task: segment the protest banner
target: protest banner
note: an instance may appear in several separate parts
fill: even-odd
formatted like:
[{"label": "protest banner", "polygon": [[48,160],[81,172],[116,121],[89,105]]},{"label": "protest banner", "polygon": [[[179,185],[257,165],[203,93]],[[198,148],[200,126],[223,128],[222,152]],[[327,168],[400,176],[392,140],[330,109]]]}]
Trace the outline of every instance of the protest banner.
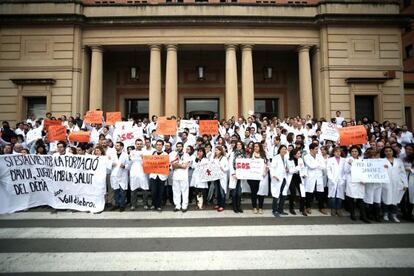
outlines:
[{"label": "protest banner", "polygon": [[205,182],[214,181],[220,179],[224,177],[224,175],[219,165],[215,162],[210,161],[210,162],[203,163],[199,164],[195,170],[194,169],[194,173],[200,176],[200,181]]},{"label": "protest banner", "polygon": [[89,143],[90,139],[90,131],[74,131],[70,133],[68,139],[70,140],[68,141],[84,143]]},{"label": "protest banner", "polygon": [[157,120],[156,133],[159,135],[176,135],[177,129],[177,121],[175,120],[168,120],[164,119],[160,120],[159,119]]},{"label": "protest banner", "polygon": [[40,128],[36,128],[38,129],[33,129],[29,130],[27,134],[26,135],[26,141],[28,144],[42,138],[42,130],[41,132]]},{"label": "protest banner", "polygon": [[356,126],[346,127],[340,128],[338,129],[340,136],[340,145],[343,146],[354,145],[365,144],[367,141],[367,133],[365,127],[361,125]]},{"label": "protest banner", "polygon": [[328,140],[332,141],[337,142],[339,138],[339,135],[336,124],[332,123],[324,122],[322,124],[321,130],[322,132],[320,138],[323,140]]},{"label": "protest banner", "polygon": [[239,179],[263,180],[263,177],[265,166],[264,161],[261,159],[257,159],[239,158],[241,159],[236,159],[236,178]]},{"label": "protest banner", "polygon": [[197,131],[197,122],[194,120],[180,120],[180,123],[179,132],[183,132],[185,128],[188,128],[190,133],[195,134]]},{"label": "protest banner", "polygon": [[106,159],[101,157],[91,156],[66,155],[54,157],[49,155],[8,155],[6,156],[0,156],[0,214],[10,213],[29,208],[44,205],[48,205],[57,209],[71,209],[83,211],[99,212],[103,210],[105,201],[104,197],[106,189]]},{"label": "protest banner", "polygon": [[143,160],[143,165],[144,173],[148,174],[153,173],[157,174],[168,175],[169,173],[169,155],[144,155],[142,156]]},{"label": "protest banner", "polygon": [[106,112],[106,125],[115,125],[117,121],[122,121],[122,119],[121,112]]},{"label": "protest banner", "polygon": [[47,133],[48,131],[50,126],[55,125],[60,125],[58,126],[62,125],[62,122],[59,120],[54,120],[44,119],[43,123],[44,129]]},{"label": "protest banner", "polygon": [[205,135],[203,134],[210,135],[217,135],[218,133],[218,121],[216,120],[200,120],[199,123],[199,131],[201,135]]},{"label": "protest banner", "polygon": [[67,137],[67,130],[65,126],[61,125],[53,125],[49,127],[48,136],[48,140],[51,141],[66,141]]},{"label": "protest banner", "polygon": [[383,159],[365,159],[363,160],[355,160],[352,162],[351,171],[352,182],[373,183],[385,183],[389,182],[389,178],[387,170],[384,167],[387,162]]},{"label": "protest banner", "polygon": [[139,138],[143,139],[143,131],[142,127],[135,126],[133,121],[128,121],[126,122],[116,122],[115,126],[115,130],[113,134],[113,138],[114,137],[116,142],[121,141],[119,142],[123,142],[125,148],[129,146],[134,146],[135,142],[135,140]]},{"label": "protest banner", "polygon": [[103,111],[87,111],[86,115],[84,117],[84,122],[90,124],[102,124]]}]

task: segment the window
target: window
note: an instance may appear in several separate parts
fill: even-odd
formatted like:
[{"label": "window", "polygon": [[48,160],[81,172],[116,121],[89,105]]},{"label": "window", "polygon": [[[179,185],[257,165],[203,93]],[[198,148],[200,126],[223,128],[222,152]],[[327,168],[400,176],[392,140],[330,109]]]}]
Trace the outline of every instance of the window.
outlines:
[{"label": "window", "polygon": [[410,25],[412,24],[408,25],[404,28],[404,32],[407,33],[411,32],[412,30],[412,25]]},{"label": "window", "polygon": [[411,0],[404,0],[404,8],[406,8],[411,5]]},{"label": "window", "polygon": [[255,113],[259,113],[264,117],[273,118],[271,117],[279,116],[279,103],[278,99],[273,98],[269,99],[255,99],[254,104],[254,111]]},{"label": "window", "polygon": [[185,99],[185,116],[188,118],[193,117],[195,118],[199,116],[202,119],[212,119],[216,113],[219,119],[219,100],[217,99]]},{"label": "window", "polygon": [[413,55],[413,46],[412,44],[405,47],[405,58],[407,59],[412,57]]},{"label": "window", "polygon": [[46,106],[46,101],[47,101],[46,97],[25,97],[27,106],[26,112],[27,116],[25,117],[30,118],[32,114],[33,116],[34,114],[35,118],[40,118],[40,117],[44,118],[46,114],[47,104]]},{"label": "window", "polygon": [[149,100],[147,99],[125,99],[125,115],[128,119],[131,118],[138,118],[142,119],[144,118],[148,118],[149,108]]},{"label": "window", "polygon": [[369,121],[370,122],[371,122],[376,119],[375,118],[375,102],[376,96],[355,96],[355,116],[356,120],[361,120],[365,117],[367,117]]}]

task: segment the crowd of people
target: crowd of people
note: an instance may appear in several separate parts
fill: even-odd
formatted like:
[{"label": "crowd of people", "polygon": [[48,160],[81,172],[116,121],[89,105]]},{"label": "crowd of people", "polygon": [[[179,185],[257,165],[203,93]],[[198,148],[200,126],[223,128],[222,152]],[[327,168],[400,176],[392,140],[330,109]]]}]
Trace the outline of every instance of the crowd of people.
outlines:
[{"label": "crowd of people", "polygon": [[[321,126],[325,119],[302,118],[298,117],[270,118],[254,115],[218,121],[218,135],[200,135],[198,129],[177,129],[177,135],[157,135],[157,116],[143,119],[134,118],[133,128],[141,130],[142,137],[137,138],[133,146],[126,147],[113,127],[102,124],[86,124],[78,113],[75,117],[53,117],[51,113],[46,113],[46,119],[61,121],[68,133],[81,130],[90,130],[90,143],[63,141],[48,141],[43,118],[31,118],[18,123],[13,130],[7,121],[3,121],[0,142],[1,155],[12,154],[91,155],[101,156],[107,160],[107,209],[124,211],[127,205],[132,210],[139,208],[161,212],[169,200],[175,211],[186,212],[192,203],[196,209],[213,208],[222,213],[229,205],[235,213],[243,213],[241,202],[243,193],[250,193],[252,213],[260,215],[264,213],[264,199],[269,196],[272,200],[271,212],[276,217],[283,215],[297,215],[295,205],[299,205],[300,215],[307,216],[313,212],[315,205],[323,215],[344,216],[344,209],[348,211],[352,220],[360,219],[367,223],[371,221],[386,221],[399,222],[399,216],[412,221],[414,198],[414,152],[413,135],[406,126],[387,121],[383,122],[369,121],[366,117],[359,121],[343,119],[339,110],[334,118],[329,119],[339,128],[363,124],[367,132],[367,143],[342,147],[335,141],[321,139]],[[351,170],[354,161],[371,158],[383,158],[386,162],[384,167],[390,178],[387,184],[352,182]],[[239,158],[261,159],[265,164],[262,180],[237,180],[235,160]],[[170,165],[170,174],[145,174],[142,165],[143,155],[169,155]],[[205,183],[194,171],[204,162],[216,162],[224,174],[221,179]],[[181,118],[173,117],[179,127]],[[29,141],[27,137],[39,137]],[[139,206],[141,194],[143,206]]]}]

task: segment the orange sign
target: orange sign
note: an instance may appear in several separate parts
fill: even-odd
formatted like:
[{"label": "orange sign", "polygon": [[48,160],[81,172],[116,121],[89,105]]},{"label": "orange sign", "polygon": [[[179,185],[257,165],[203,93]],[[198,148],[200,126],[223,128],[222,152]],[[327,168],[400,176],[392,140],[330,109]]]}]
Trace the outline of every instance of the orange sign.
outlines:
[{"label": "orange sign", "polygon": [[160,135],[176,135],[177,129],[177,121],[175,120],[169,120],[165,119],[159,120],[158,118],[157,122],[156,133]]},{"label": "orange sign", "polygon": [[364,126],[361,125],[355,126],[339,128],[338,129],[340,136],[340,145],[343,146],[354,145],[358,145],[367,143],[367,132]]},{"label": "orange sign", "polygon": [[62,125],[62,122],[58,120],[53,120],[45,119],[44,122],[44,129],[47,133],[48,131],[50,126],[58,126]]},{"label": "orange sign", "polygon": [[201,135],[207,134],[208,135],[217,135],[218,133],[218,121],[216,120],[200,120],[199,123],[199,131]]},{"label": "orange sign", "polygon": [[87,112],[84,118],[84,122],[90,124],[102,124],[102,121],[103,111],[87,111]]},{"label": "orange sign", "polygon": [[53,126],[49,126],[48,136],[48,140],[51,141],[66,141],[67,134],[67,130],[65,126],[59,125],[51,125]]},{"label": "orange sign", "polygon": [[88,143],[90,140],[90,131],[75,131],[71,133],[70,133],[68,138],[69,138],[70,141],[77,142]]},{"label": "orange sign", "polygon": [[153,173],[157,174],[168,175],[169,173],[169,155],[144,155],[143,158],[143,165],[144,173],[148,174]]},{"label": "orange sign", "polygon": [[115,125],[115,123],[122,120],[121,112],[107,112],[106,115],[106,124],[109,125]]}]

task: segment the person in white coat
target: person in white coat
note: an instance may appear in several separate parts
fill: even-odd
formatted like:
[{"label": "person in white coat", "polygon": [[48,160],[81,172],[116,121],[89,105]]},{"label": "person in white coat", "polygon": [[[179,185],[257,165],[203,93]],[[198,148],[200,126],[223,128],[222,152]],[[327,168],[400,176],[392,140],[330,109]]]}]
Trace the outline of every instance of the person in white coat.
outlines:
[{"label": "person in white coat", "polygon": [[273,200],[272,201],[272,214],[276,217],[280,217],[280,214],[287,215],[287,213],[283,212],[284,197],[281,201],[282,193],[287,181],[287,165],[288,157],[287,148],[285,145],[281,145],[278,150],[278,154],[273,158],[270,165],[271,183],[271,192]]},{"label": "person in white coat", "polygon": [[414,197],[414,144],[410,143],[405,146],[406,153],[406,157],[404,159],[404,164],[407,176],[408,186],[408,191],[406,191],[405,196],[402,201],[400,205],[403,213],[403,215],[406,220],[413,221],[413,217]]},{"label": "person in white coat", "polygon": [[208,182],[204,181],[201,181],[201,176],[197,171],[198,167],[202,164],[208,163],[209,161],[206,157],[206,152],[204,147],[200,147],[196,152],[196,156],[193,162],[192,161],[192,166],[195,172],[193,175],[190,185],[192,187],[194,187],[196,195],[196,208],[199,209],[203,209],[205,204],[203,203],[207,203],[207,198]]},{"label": "person in white coat", "polygon": [[[253,179],[248,179],[247,181],[251,191],[251,201],[254,215],[255,214],[263,214],[263,210],[264,196],[258,194],[261,182],[263,183],[264,178],[267,178],[268,173],[266,153],[263,148],[262,144],[258,142],[255,142],[253,146],[253,151],[249,157],[252,159],[258,160],[262,160],[264,164],[265,164],[263,173],[262,178],[261,180]],[[257,209],[257,201],[258,203],[258,208],[260,209]]]},{"label": "person in white coat", "polygon": [[389,178],[389,182],[384,183],[382,189],[382,201],[384,208],[383,213],[383,217],[384,221],[400,222],[397,216],[397,204],[399,204],[408,186],[407,177],[405,172],[405,168],[402,159],[396,158],[397,154],[395,150],[389,146],[385,146],[381,151],[381,158],[385,158],[386,162],[386,169],[388,173]]},{"label": "person in white coat", "polygon": [[117,142],[115,145],[115,152],[109,156],[110,160],[112,163],[112,169],[110,178],[111,186],[114,191],[115,195],[115,206],[110,210],[115,210],[119,208],[121,212],[125,210],[126,191],[128,188],[128,171],[126,167],[128,163],[129,158],[127,153],[123,150],[125,145],[121,142]]},{"label": "person in white coat", "polygon": [[318,205],[319,211],[323,214],[327,215],[327,211],[324,208],[324,188],[323,171],[325,167],[325,161],[321,154],[318,153],[318,145],[314,143],[309,145],[309,153],[304,156],[304,161],[308,172],[308,176],[305,183],[306,199],[306,212],[311,215],[311,208],[314,196],[314,192],[316,188],[316,197],[318,201]]},{"label": "person in white coat", "polygon": [[346,160],[341,157],[342,151],[340,147],[335,147],[332,151],[332,157],[328,158],[327,165],[328,190],[328,197],[330,200],[331,212],[331,216],[342,216],[342,212],[341,210],[342,206],[342,202],[345,197],[345,175],[344,171]]},{"label": "person in white coat", "polygon": [[303,160],[301,157],[301,148],[294,148],[289,154],[289,159],[287,164],[288,172],[287,183],[289,183],[289,193],[290,191],[289,200],[289,211],[291,215],[296,215],[294,208],[294,202],[298,192],[299,194],[299,210],[303,216],[307,216],[307,213],[305,211],[305,201],[306,195],[304,183],[307,176],[307,170]]},{"label": "person in white coat", "polygon": [[214,180],[215,189],[217,192],[217,211],[220,212],[224,211],[227,187],[227,173],[229,169],[228,166],[228,162],[223,146],[216,146],[215,149],[213,161],[217,163],[223,173],[223,177],[222,178],[215,181]]},{"label": "person in white coat", "polygon": [[[364,183],[365,187],[364,202],[367,214],[367,218],[373,219],[378,222],[381,222],[380,212],[381,210],[381,203],[382,183]],[[364,159],[371,159],[380,158],[379,151],[372,148],[367,148],[364,154]]]},{"label": "person in white coat", "polygon": [[184,147],[183,142],[178,142],[176,145],[176,150],[175,155],[172,156],[171,165],[173,172],[173,199],[175,207],[174,210],[175,212],[181,210],[186,213],[188,207],[189,191],[188,174],[189,164],[191,160],[189,155],[183,151]]},{"label": "person in white coat", "polygon": [[[163,194],[165,187],[166,180],[168,179],[168,174],[165,175],[163,174],[150,173],[149,178],[151,192],[152,202],[151,210],[157,210],[158,212],[162,212],[162,204]],[[157,140],[155,144],[155,151],[151,154],[154,155],[167,155],[169,154],[164,151],[163,152],[164,141],[162,140]]]},{"label": "person in white coat", "polygon": [[142,139],[136,139],[135,144],[135,150],[131,151],[129,156],[130,162],[130,177],[131,199],[131,210],[135,210],[137,207],[138,195],[138,191],[142,190],[143,195],[143,199],[144,209],[147,210],[149,209],[148,203],[149,187],[148,175],[144,173],[142,161],[142,155],[150,155],[153,153],[143,149],[144,144]]},{"label": "person in white coat", "polygon": [[241,158],[246,158],[245,148],[243,142],[239,140],[236,144],[235,148],[231,154],[229,160],[230,166],[229,164],[230,172],[229,189],[231,189],[232,195],[232,199],[233,211],[236,213],[243,213],[243,210],[241,208],[241,197],[242,193],[241,180],[236,178],[236,159]]},{"label": "person in white coat", "polygon": [[347,158],[345,166],[346,188],[345,193],[348,198],[349,205],[350,217],[352,220],[356,220],[355,210],[357,206],[360,213],[360,219],[365,222],[369,222],[366,217],[366,214],[363,202],[363,200],[365,193],[365,187],[363,183],[357,182],[352,182],[352,176],[351,171],[353,162],[359,160],[362,154],[361,148],[353,144],[349,150],[351,157]]}]

